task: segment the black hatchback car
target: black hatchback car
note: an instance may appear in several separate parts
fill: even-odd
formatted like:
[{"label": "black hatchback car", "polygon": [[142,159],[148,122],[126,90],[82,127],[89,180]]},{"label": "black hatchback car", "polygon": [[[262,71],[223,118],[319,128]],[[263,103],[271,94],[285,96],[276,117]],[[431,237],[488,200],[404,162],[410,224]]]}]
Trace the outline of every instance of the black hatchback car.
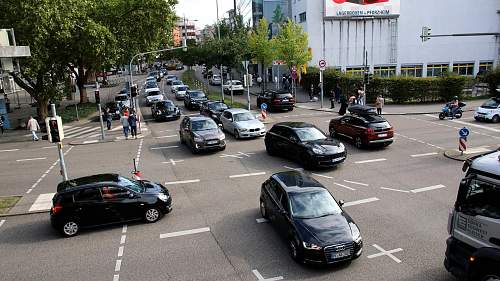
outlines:
[{"label": "black hatchback car", "polygon": [[343,201],[337,202],[328,190],[314,179],[302,173],[295,171],[276,173],[261,185],[260,205],[261,215],[272,223],[276,229],[288,242],[291,257],[298,262],[304,262],[330,264],[358,258],[362,254],[363,243],[359,228],[349,215],[342,209]]},{"label": "black hatchback car", "polygon": [[153,104],[151,108],[152,113],[152,117],[157,121],[166,120],[175,120],[179,119],[181,115],[181,111],[180,110],[172,101],[168,100],[164,101],[161,101]]},{"label": "black hatchback car", "polygon": [[60,183],[57,188],[57,192],[54,196],[52,201],[53,205],[50,211],[51,225],[65,236],[69,237],[77,235],[82,228],[142,219],[149,223],[153,223],[172,210],[172,199],[167,189],[160,184],[144,180],[137,181],[115,174],[101,174],[71,180]]},{"label": "black hatchback car", "polygon": [[332,167],[346,160],[347,153],[345,146],[340,142],[328,137],[318,128],[312,124],[301,122],[284,122],[275,124],[266,134],[265,139],[266,150],[270,156],[281,155],[292,159],[302,164],[305,168]]},{"label": "black hatchback car", "polygon": [[279,91],[271,90],[266,90],[265,92],[260,94],[257,98],[257,107],[260,108],[263,103],[266,103],[269,111],[283,110],[287,110],[292,111],[295,105],[295,100],[293,96],[290,92],[286,91],[278,90]]},{"label": "black hatchback car", "polygon": [[184,104],[187,109],[191,109],[191,110],[195,109],[199,109],[201,104],[206,101],[208,100],[208,99],[203,91],[199,90],[187,90],[184,99]]}]

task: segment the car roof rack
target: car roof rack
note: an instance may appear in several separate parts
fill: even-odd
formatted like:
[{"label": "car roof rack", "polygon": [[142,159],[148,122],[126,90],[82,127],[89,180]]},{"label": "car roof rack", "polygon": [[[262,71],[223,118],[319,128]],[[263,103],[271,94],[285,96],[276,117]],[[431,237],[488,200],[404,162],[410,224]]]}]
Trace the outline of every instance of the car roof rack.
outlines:
[{"label": "car roof rack", "polygon": [[356,105],[349,107],[348,110],[351,114],[356,115],[377,115],[376,109],[377,108],[368,106],[362,105]]}]

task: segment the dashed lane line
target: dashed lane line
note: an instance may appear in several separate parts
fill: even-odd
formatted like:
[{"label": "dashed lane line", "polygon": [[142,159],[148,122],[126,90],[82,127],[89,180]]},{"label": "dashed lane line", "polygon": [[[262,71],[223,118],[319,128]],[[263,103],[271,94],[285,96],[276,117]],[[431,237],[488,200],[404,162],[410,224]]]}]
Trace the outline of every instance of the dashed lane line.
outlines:
[{"label": "dashed lane line", "polygon": [[321,177],[329,179],[333,179],[333,177],[320,174],[314,173],[311,174],[319,177]]},{"label": "dashed lane line", "polygon": [[232,175],[228,177],[230,178],[239,178],[246,177],[257,176],[264,175],[267,173],[265,172],[256,172],[254,173],[250,173],[244,174]]},{"label": "dashed lane line", "polygon": [[369,184],[357,182],[348,180],[344,180],[344,182],[358,185],[365,186],[369,186]]},{"label": "dashed lane line", "polygon": [[13,152],[21,150],[19,149],[8,149],[4,150],[0,150],[0,152]]},{"label": "dashed lane line", "polygon": [[117,258],[115,264],[115,273],[113,276],[113,281],[118,281],[120,277],[120,273],[122,264],[122,258],[124,253],[126,237],[127,230],[128,228],[126,224],[122,226],[122,233],[120,241],[120,245],[118,248]]},{"label": "dashed lane line", "polygon": [[[33,190],[33,189],[37,187],[38,185],[43,179],[45,177],[49,174],[54,167],[58,164],[60,160],[59,159],[55,161],[41,177],[26,191],[26,194],[30,194]],[[64,155],[67,155],[73,148],[73,146],[71,146],[65,153],[64,151]]]},{"label": "dashed lane line", "polygon": [[154,147],[150,149],[152,150],[157,150],[170,149],[177,148],[180,146],[166,146],[162,147]]},{"label": "dashed lane line", "polygon": [[4,219],[2,220],[0,220],[0,227],[2,227],[2,226],[5,222],[7,220]]},{"label": "dashed lane line", "polygon": [[169,182],[165,182],[165,185],[172,185],[183,184],[192,183],[196,183],[200,182],[200,179],[196,179],[192,180],[188,180],[180,181]]},{"label": "dashed lane line", "polygon": [[439,154],[436,152],[430,152],[432,153],[427,153],[419,154],[409,155],[413,158],[417,158],[420,157],[431,156]]},{"label": "dashed lane line", "polygon": [[353,191],[357,190],[355,189],[350,187],[339,183],[334,182],[336,183],[333,184],[347,189]]},{"label": "dashed lane line", "polygon": [[406,190],[395,189],[383,187],[380,187],[380,189],[392,191],[404,193],[410,193],[410,191]]},{"label": "dashed lane line", "polygon": [[44,160],[48,159],[46,157],[42,157],[40,158],[35,158],[23,159],[19,159],[15,161],[17,162],[24,162],[33,161]]},{"label": "dashed lane line", "polygon": [[182,231],[166,233],[164,234],[160,234],[160,239],[176,237],[181,236],[189,235],[207,232],[210,232],[210,228],[208,227],[203,227],[205,228],[200,228]]},{"label": "dashed lane line", "polygon": [[411,190],[412,193],[418,193],[428,191],[444,188],[445,188],[445,186],[440,184],[441,185],[437,185],[426,187],[420,188]]},{"label": "dashed lane line", "polygon": [[269,222],[269,220],[264,218],[260,218],[256,219],[256,222],[259,223],[264,223]]},{"label": "dashed lane line", "polygon": [[375,197],[371,197],[373,198],[369,198],[355,201],[347,202],[343,205],[343,207],[347,207],[362,204],[369,203],[377,201],[379,201],[379,199]]},{"label": "dashed lane line", "polygon": [[384,158],[380,158],[381,159],[362,160],[364,161],[356,161],[355,164],[361,164],[372,163],[386,161],[388,160]]},{"label": "dashed lane line", "polygon": [[[474,127],[479,128],[485,130],[491,131],[493,132],[500,133],[500,130],[498,129],[492,128],[485,126],[477,124],[466,122],[461,121],[457,120],[448,120],[448,121],[459,124]],[[430,117],[434,118],[438,118],[440,117],[428,114],[426,114],[424,115]]]}]

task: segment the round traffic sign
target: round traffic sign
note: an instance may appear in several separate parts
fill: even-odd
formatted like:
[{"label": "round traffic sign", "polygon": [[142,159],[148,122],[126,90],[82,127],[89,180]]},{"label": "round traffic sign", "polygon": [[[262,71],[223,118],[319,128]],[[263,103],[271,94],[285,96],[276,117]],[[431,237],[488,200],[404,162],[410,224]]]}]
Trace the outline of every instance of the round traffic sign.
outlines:
[{"label": "round traffic sign", "polygon": [[468,128],[464,127],[465,128],[460,129],[459,133],[460,137],[465,137],[469,136],[470,132]]},{"label": "round traffic sign", "polygon": [[319,62],[319,66],[323,68],[324,67],[326,67],[326,61],[324,60],[320,60]]},{"label": "round traffic sign", "polygon": [[269,107],[268,106],[266,103],[262,103],[261,105],[261,109],[264,110],[265,110]]},{"label": "round traffic sign", "polygon": [[292,72],[296,72],[297,70],[297,66],[293,65],[291,69],[292,69]]}]

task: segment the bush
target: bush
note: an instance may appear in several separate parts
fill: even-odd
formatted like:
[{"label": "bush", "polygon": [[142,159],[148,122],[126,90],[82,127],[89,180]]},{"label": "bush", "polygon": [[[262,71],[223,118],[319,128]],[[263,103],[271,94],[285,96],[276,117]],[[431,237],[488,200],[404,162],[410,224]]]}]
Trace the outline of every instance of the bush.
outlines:
[{"label": "bush", "polygon": [[490,95],[495,96],[496,94],[496,90],[498,86],[499,84],[500,86],[500,67],[498,67],[481,76],[480,80],[485,83],[487,83],[490,91]]},{"label": "bush", "polygon": [[[434,78],[394,77],[388,78],[374,77],[373,81],[367,85],[367,103],[373,103],[378,95],[382,95],[389,101],[396,103],[409,103],[439,101],[450,101],[454,95],[461,97],[467,78],[454,75],[449,75],[444,77]],[[324,71],[324,83],[325,95],[328,95],[332,88],[337,84],[339,84],[344,95],[356,94],[358,87],[363,85],[363,76],[353,76],[330,69]],[[316,87],[319,83],[319,70],[316,68],[308,68],[307,74],[302,74],[301,83],[305,89],[310,89],[311,83]]]}]

